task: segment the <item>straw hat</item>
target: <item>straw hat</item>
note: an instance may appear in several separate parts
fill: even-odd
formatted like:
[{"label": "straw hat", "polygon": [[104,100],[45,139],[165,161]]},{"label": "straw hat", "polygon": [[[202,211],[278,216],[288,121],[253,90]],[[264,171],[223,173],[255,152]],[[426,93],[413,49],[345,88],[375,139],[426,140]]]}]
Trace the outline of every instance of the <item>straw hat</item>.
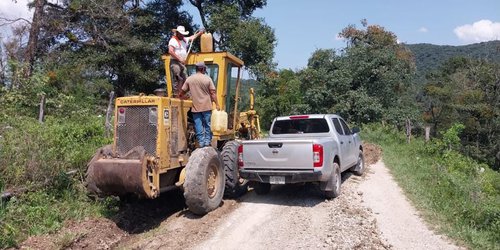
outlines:
[{"label": "straw hat", "polygon": [[177,28],[172,31],[174,31],[178,32],[183,35],[188,35],[189,33],[189,31],[186,31],[184,26],[177,26]]}]

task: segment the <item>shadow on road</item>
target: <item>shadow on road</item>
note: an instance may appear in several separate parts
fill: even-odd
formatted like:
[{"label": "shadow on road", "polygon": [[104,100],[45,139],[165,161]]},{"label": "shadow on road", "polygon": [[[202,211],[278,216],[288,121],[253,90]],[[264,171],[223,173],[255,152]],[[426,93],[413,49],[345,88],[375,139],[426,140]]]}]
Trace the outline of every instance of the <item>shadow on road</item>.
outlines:
[{"label": "shadow on road", "polygon": [[[158,198],[151,200],[136,200],[132,199],[121,203],[118,212],[110,218],[120,229],[130,234],[139,234],[158,227],[164,221],[174,214],[180,212],[178,216],[180,216],[195,220],[202,218],[204,216],[199,216],[192,213],[186,209],[185,200],[181,190],[174,190],[169,192],[163,193]],[[310,183],[300,184],[273,185],[269,194],[263,195],[257,195],[252,190],[248,193],[239,198],[227,200],[231,203],[261,203],[285,206],[292,206],[313,207],[325,201],[326,200],[317,185]],[[342,183],[353,176],[351,172],[346,172],[342,174]],[[224,200],[220,207],[211,213],[217,213],[224,205]]]},{"label": "shadow on road", "polygon": [[[245,203],[245,202],[252,203],[263,203],[276,205],[291,206],[313,207],[325,201],[327,199],[323,196],[323,192],[319,189],[319,185],[311,183],[307,183],[303,184],[294,184],[276,185],[272,185],[271,190],[268,194],[262,195],[258,195],[252,191],[248,194],[240,198],[240,202]],[[354,175],[348,171],[342,173],[342,183],[343,183]]]},{"label": "shadow on road", "polygon": [[158,198],[151,200],[136,200],[132,199],[121,203],[119,210],[113,217],[109,218],[114,221],[119,228],[131,234],[139,234],[157,227],[166,219],[175,213],[185,209],[185,201],[181,190],[174,190],[169,192],[163,193]]}]

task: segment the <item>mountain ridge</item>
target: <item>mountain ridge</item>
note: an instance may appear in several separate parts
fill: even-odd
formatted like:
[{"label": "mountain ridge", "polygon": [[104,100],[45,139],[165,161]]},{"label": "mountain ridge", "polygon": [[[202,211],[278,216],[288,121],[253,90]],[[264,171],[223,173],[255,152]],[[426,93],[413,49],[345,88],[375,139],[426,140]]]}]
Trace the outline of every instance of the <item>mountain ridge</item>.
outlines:
[{"label": "mountain ridge", "polygon": [[408,44],[403,45],[410,50],[414,54],[417,71],[417,75],[424,77],[428,73],[438,68],[445,62],[451,58],[460,56],[477,59],[482,59],[489,60],[493,62],[500,63],[500,40],[493,41],[483,42],[473,44],[456,46],[452,45],[437,45],[428,43]]}]

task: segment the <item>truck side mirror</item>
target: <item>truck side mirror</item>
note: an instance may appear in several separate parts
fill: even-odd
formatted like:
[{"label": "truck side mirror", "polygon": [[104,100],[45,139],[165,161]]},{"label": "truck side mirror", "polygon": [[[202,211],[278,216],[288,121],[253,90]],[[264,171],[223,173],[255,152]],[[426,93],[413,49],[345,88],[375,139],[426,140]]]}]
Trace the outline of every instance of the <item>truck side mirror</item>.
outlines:
[{"label": "truck side mirror", "polygon": [[358,127],[354,127],[353,129],[352,127],[352,132],[353,134],[358,133],[360,132],[360,128]]}]

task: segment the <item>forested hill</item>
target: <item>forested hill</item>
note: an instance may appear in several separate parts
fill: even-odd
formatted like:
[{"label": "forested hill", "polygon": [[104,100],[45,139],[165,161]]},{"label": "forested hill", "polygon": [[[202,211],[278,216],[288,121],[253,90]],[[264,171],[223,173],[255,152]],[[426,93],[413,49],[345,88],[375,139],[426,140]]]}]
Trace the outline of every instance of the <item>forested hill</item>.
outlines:
[{"label": "forested hill", "polygon": [[414,53],[417,69],[417,74],[422,76],[440,66],[444,62],[453,57],[461,56],[479,59],[488,59],[500,63],[500,41],[495,41],[485,42],[468,45],[458,46],[424,44],[411,44],[405,45]]}]

